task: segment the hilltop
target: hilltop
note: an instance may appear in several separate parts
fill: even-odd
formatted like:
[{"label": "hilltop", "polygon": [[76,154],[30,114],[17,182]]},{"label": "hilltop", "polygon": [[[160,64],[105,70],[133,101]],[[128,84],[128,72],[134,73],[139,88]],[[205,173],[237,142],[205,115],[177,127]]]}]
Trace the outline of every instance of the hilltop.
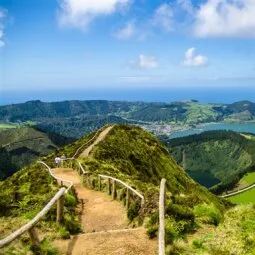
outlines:
[{"label": "hilltop", "polygon": [[171,153],[179,165],[182,165],[183,167],[190,176],[206,187],[212,187],[211,190],[217,193],[227,190],[231,190],[238,182],[245,173],[253,171],[255,167],[255,140],[253,135],[249,134],[241,134],[231,131],[208,131],[201,134],[168,140],[167,145]]},{"label": "hilltop", "polygon": [[52,132],[56,132],[65,136],[74,137],[79,138],[106,124],[124,123],[125,124],[137,124],[151,131],[157,132],[155,125],[159,123],[169,125],[171,130],[174,128],[182,128],[210,122],[230,122],[251,121],[255,119],[255,104],[248,101],[242,101],[231,104],[209,104],[201,103],[195,100],[180,102],[172,102],[168,103],[160,102],[137,102],[115,101],[98,100],[82,101],[75,100],[71,101],[55,102],[48,103],[37,100],[19,104],[0,106],[0,123],[10,125],[19,123],[20,124],[32,123],[41,129]]},{"label": "hilltop", "polygon": [[17,128],[2,130],[0,128],[0,180],[4,179],[23,167],[34,161],[40,157],[47,155],[59,147],[70,143],[74,139],[67,138],[57,134],[53,133],[47,133],[41,130],[30,127],[21,127]]},{"label": "hilltop", "polygon": [[[201,186],[190,178],[181,167],[179,167],[166,148],[155,136],[139,127],[123,125],[115,125],[109,132],[105,138],[93,148],[88,157],[83,157],[82,151],[77,155],[79,160],[87,171],[91,173],[91,182],[96,188],[98,184],[98,174],[105,174],[118,178],[127,183],[140,192],[145,196],[145,206],[143,214],[147,219],[148,234],[152,237],[156,237],[158,226],[158,204],[159,186],[161,178],[166,178],[167,182],[167,209],[166,214],[168,225],[167,229],[169,237],[168,243],[171,243],[174,239],[182,236],[196,228],[196,218],[193,210],[197,206],[205,203],[221,215],[230,204],[226,201],[217,197],[212,194],[205,188]],[[58,150],[59,155],[64,153],[69,157],[85,142],[95,135],[94,133]],[[130,207],[128,214],[129,219],[136,221],[137,211],[137,207]],[[50,164],[52,164],[54,155],[53,154],[44,159]],[[208,220],[214,224],[218,224],[216,220]],[[172,233],[174,227],[175,233]]]}]

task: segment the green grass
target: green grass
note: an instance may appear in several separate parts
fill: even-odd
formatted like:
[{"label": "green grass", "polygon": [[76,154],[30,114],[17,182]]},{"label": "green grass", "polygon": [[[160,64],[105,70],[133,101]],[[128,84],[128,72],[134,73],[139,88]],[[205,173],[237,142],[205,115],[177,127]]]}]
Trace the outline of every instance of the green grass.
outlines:
[{"label": "green grass", "polygon": [[10,129],[15,128],[18,126],[15,124],[0,124],[0,129]]},{"label": "green grass", "polygon": [[240,194],[229,198],[229,199],[232,203],[239,204],[244,204],[255,203],[255,188],[253,189],[252,189]]},{"label": "green grass", "polygon": [[188,237],[189,242],[180,240],[174,241],[173,245],[168,249],[171,250],[165,254],[172,255],[178,255],[176,254],[185,255],[229,255],[233,254],[238,255],[255,255],[255,220],[254,205],[249,205],[243,205],[237,206],[231,209],[225,213],[224,217],[224,221],[215,228],[208,228],[204,227],[203,231],[195,233],[195,235]]},{"label": "green grass", "polygon": [[244,176],[240,181],[240,183],[244,184],[248,185],[247,186],[255,183],[255,172],[251,173],[249,173]]}]

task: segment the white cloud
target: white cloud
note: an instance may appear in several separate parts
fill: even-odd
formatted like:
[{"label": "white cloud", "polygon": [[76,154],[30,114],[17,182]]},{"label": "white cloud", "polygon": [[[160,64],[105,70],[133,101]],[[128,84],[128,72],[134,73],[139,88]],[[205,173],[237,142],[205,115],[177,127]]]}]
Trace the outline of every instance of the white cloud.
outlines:
[{"label": "white cloud", "polygon": [[137,60],[129,62],[129,65],[134,68],[145,69],[154,69],[158,67],[159,65],[159,64],[155,56],[140,54]]},{"label": "white cloud", "polygon": [[255,0],[209,0],[200,6],[196,13],[195,18],[194,30],[196,35],[202,37],[216,36],[249,37],[255,37]]},{"label": "white cloud", "polygon": [[155,11],[153,15],[152,22],[152,23],[154,26],[158,26],[165,30],[167,32],[171,32],[173,29],[173,11],[171,6],[169,5],[171,4],[164,4],[160,5]]},{"label": "white cloud", "polygon": [[6,16],[6,10],[4,10],[0,8],[0,48],[4,46],[5,46],[4,37],[4,28],[3,21]]},{"label": "white cloud", "polygon": [[208,58],[202,55],[196,54],[196,49],[194,48],[189,48],[185,53],[185,58],[182,62],[183,67],[184,66],[191,67],[202,67],[208,65]]},{"label": "white cloud", "polygon": [[134,21],[130,21],[130,22],[125,25],[125,26],[115,33],[115,36],[119,39],[128,39],[132,37],[136,32],[136,28],[135,23]]},{"label": "white cloud", "polygon": [[103,15],[110,15],[114,13],[122,8],[127,7],[131,0],[60,0],[60,7],[58,19],[61,26],[67,26],[79,28],[86,29],[91,22],[97,17]]}]

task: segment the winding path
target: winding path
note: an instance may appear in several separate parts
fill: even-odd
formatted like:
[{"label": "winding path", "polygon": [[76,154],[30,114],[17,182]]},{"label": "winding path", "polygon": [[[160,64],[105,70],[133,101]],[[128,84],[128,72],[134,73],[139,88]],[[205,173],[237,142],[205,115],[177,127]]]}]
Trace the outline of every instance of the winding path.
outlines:
[{"label": "winding path", "polygon": [[[141,227],[132,229],[128,222],[126,209],[121,202],[114,200],[105,193],[85,188],[82,184],[78,173],[72,169],[66,168],[57,168],[52,170],[56,177],[72,181],[80,203],[78,210],[83,233],[74,236],[69,240],[56,239],[54,243],[57,248],[61,251],[61,254],[86,255],[157,255],[157,241],[148,239],[145,228]],[[113,127],[112,125],[102,131],[94,142],[80,154],[80,157],[88,157],[91,152],[96,145],[103,140]]]},{"label": "winding path", "polygon": [[223,195],[219,197],[225,198],[234,196],[245,192],[254,188],[255,188],[255,184],[253,184],[249,186],[234,192],[224,195]]},{"label": "winding path", "polygon": [[79,157],[84,158],[84,157],[88,157],[90,153],[93,149],[99,142],[103,141],[106,136],[111,130],[113,127],[114,126],[109,126],[111,127],[108,127],[102,131],[94,142],[93,144],[92,144],[81,153]]},{"label": "winding path", "polygon": [[55,176],[68,180],[73,182],[78,198],[80,201],[79,211],[83,234],[76,235],[71,238],[71,240],[65,240],[57,239],[54,243],[61,252],[61,254],[86,255],[109,255],[113,254],[124,255],[153,255],[157,254],[157,244],[156,240],[150,240],[146,234],[146,230],[142,227],[138,228],[130,228],[126,215],[126,210],[122,203],[112,199],[111,197],[104,193],[88,189],[83,187],[77,172],[72,169],[62,168],[57,168],[53,170]]}]

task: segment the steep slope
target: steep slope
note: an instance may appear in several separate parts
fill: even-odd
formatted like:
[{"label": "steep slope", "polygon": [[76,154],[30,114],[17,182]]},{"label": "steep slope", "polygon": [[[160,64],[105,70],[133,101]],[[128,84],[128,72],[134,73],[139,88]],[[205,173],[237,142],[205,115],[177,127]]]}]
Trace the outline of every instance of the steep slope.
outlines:
[{"label": "steep slope", "polygon": [[194,135],[186,137],[169,140],[167,143],[169,149],[178,164],[182,165],[189,175],[204,186],[209,187],[218,184],[218,187],[224,183],[227,188],[232,188],[245,173],[253,170],[255,163],[255,141],[251,139],[252,135],[243,135],[230,131],[209,131],[198,135]]},{"label": "steep slope", "polygon": [[4,179],[12,174],[24,166],[36,160],[39,156],[43,156],[48,154],[59,147],[67,144],[74,140],[52,133],[46,133],[42,131],[29,127],[23,127],[14,129],[2,130],[0,132],[0,180]]},{"label": "steep slope", "polygon": [[[50,176],[46,168],[42,164],[36,163],[32,163],[0,183],[0,239],[4,238],[16,230],[35,217],[56,193],[59,189],[59,188]],[[53,238],[57,236],[66,235],[77,233],[80,231],[80,225],[78,221],[78,216],[74,210],[74,207],[77,203],[75,196],[71,193],[66,196],[64,210],[64,218],[60,227],[56,223],[56,206],[54,206],[46,216],[36,226],[40,235],[41,243],[45,253],[43,254],[51,254],[52,248],[49,244]],[[31,246],[25,234],[19,240],[15,241],[5,248],[0,249],[0,255],[11,254],[31,254]]]}]

